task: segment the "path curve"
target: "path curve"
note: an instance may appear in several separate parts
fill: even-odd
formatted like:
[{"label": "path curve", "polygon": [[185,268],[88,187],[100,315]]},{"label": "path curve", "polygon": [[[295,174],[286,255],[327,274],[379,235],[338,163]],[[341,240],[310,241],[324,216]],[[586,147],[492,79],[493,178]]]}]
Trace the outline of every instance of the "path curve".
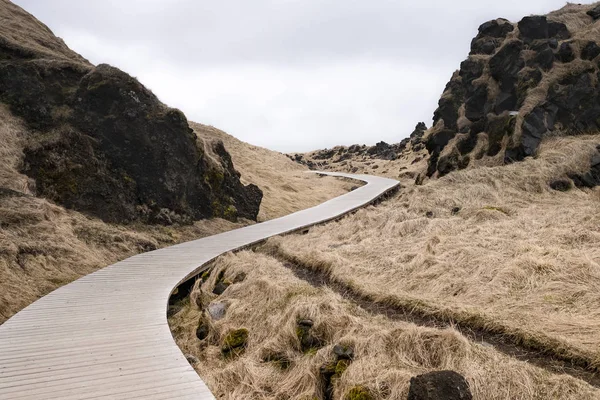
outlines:
[{"label": "path curve", "polygon": [[168,300],[175,287],[197,274],[205,264],[224,253],[246,247],[269,237],[297,230],[335,218],[368,204],[399,185],[397,181],[376,176],[318,172],[323,174],[366,181],[367,185],[314,207],[273,220],[131,257],[82,278],[58,289],[27,307],[0,326],[0,399],[59,399],[63,400],[104,399],[214,399],[213,395],[187,361],[171,335],[166,314]]}]

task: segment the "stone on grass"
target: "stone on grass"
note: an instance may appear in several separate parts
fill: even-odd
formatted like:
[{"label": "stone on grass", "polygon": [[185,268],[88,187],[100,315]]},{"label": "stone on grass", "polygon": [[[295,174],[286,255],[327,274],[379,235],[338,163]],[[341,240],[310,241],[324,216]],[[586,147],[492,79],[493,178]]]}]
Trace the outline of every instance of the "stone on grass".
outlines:
[{"label": "stone on grass", "polygon": [[463,376],[454,371],[436,371],[421,375],[411,378],[409,391],[408,400],[472,400],[472,395],[470,391],[468,383]]}]

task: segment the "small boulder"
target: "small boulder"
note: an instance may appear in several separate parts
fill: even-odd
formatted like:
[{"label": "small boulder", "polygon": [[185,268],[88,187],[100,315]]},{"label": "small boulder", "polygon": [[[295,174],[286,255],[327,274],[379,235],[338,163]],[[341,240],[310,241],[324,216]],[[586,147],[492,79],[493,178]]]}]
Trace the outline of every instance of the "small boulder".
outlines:
[{"label": "small boulder", "polygon": [[216,283],[214,288],[213,290],[213,294],[220,295],[224,293],[224,292],[230,285],[229,283],[222,281],[220,281]]},{"label": "small boulder", "polygon": [[502,18],[498,18],[500,19],[491,20],[484,23],[478,28],[479,36],[487,36],[497,38],[502,38],[506,37],[506,35],[514,30],[514,26],[507,20]]},{"label": "small boulder", "polygon": [[208,305],[208,312],[212,319],[216,321],[224,318],[225,316],[228,305],[226,303],[222,302],[213,302]]},{"label": "small boulder", "polygon": [[572,183],[570,180],[566,179],[558,179],[549,183],[549,186],[554,190],[558,191],[565,192],[571,189],[572,187]]},{"label": "small boulder", "polygon": [[560,40],[570,39],[571,35],[566,25],[563,23],[552,21],[548,21],[548,37]]},{"label": "small boulder", "polygon": [[436,371],[421,375],[411,378],[409,391],[408,400],[472,400],[472,395],[470,391],[468,383],[464,377],[456,372],[452,371]]},{"label": "small boulder", "polygon": [[589,41],[584,47],[582,50],[581,55],[582,59],[589,60],[591,60],[595,58],[599,55],[600,55],[600,47],[597,43],[593,41]]},{"label": "small boulder", "polygon": [[499,45],[498,41],[496,39],[486,38],[488,37],[480,38],[475,37],[471,43],[471,48],[470,55],[483,54],[489,55],[493,54],[496,49]]},{"label": "small boulder", "polygon": [[203,340],[207,338],[209,334],[210,330],[209,326],[205,321],[201,320],[200,321],[196,331],[196,335],[199,340]]},{"label": "small boulder", "polygon": [[334,354],[337,356],[338,360],[346,359],[347,360],[352,360],[354,357],[354,351],[352,347],[341,345],[335,345],[333,349]]},{"label": "small boulder", "polygon": [[464,84],[470,84],[474,80],[478,78],[483,74],[484,66],[482,62],[477,60],[467,59],[460,64],[459,76],[463,77],[462,78]]},{"label": "small boulder", "polygon": [[532,65],[536,65],[545,70],[551,69],[553,65],[555,57],[554,52],[548,45],[546,48],[540,50],[535,56],[532,61]]},{"label": "small boulder", "polygon": [[564,63],[568,63],[574,60],[575,56],[573,49],[570,43],[569,42],[565,42],[560,45],[558,50],[556,54],[556,59]]},{"label": "small boulder", "polygon": [[545,39],[549,37],[548,22],[546,16],[528,16],[519,21],[518,26],[521,38],[527,41],[530,41],[538,39]]}]

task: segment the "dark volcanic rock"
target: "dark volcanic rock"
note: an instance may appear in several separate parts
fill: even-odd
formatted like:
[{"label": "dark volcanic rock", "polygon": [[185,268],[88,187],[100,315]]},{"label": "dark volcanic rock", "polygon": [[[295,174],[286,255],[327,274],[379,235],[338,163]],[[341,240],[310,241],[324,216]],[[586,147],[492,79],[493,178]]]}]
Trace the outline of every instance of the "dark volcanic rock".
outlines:
[{"label": "dark volcanic rock", "polygon": [[556,54],[556,59],[564,63],[566,63],[570,62],[574,60],[575,56],[573,49],[570,43],[569,42],[565,42],[560,44],[560,46]]},{"label": "dark volcanic rock", "polygon": [[438,163],[440,154],[442,150],[448,143],[452,139],[456,136],[457,132],[451,130],[445,129],[430,136],[426,143],[426,148],[430,154],[428,165],[427,176],[429,177],[433,176],[438,169]]},{"label": "dark volcanic rock", "polygon": [[501,92],[496,98],[494,105],[494,111],[496,114],[500,114],[505,111],[510,111],[516,109],[517,101],[518,100],[516,92],[514,90],[510,92]]},{"label": "dark volcanic rock", "polygon": [[531,156],[535,154],[543,136],[548,130],[548,122],[545,110],[541,107],[537,107],[529,114],[525,118],[522,127],[522,135],[521,142],[516,146],[508,149],[505,156],[506,162],[519,161],[528,156]]},{"label": "dark volcanic rock", "polygon": [[385,142],[381,141],[376,144],[376,145],[371,147],[367,150],[367,154],[373,156],[377,156],[377,158],[388,160],[394,160],[397,158],[397,154],[393,147]]},{"label": "dark volcanic rock", "polygon": [[589,72],[585,71],[583,73],[569,76],[560,81],[557,85],[553,85],[548,92],[548,104],[554,106],[556,119],[552,123],[548,125],[549,129],[553,131],[554,122],[579,132],[583,132],[597,130],[600,126],[600,107],[597,88],[593,83],[593,78]]},{"label": "dark volcanic rock", "polygon": [[506,19],[494,19],[496,20],[491,20],[484,23],[478,28],[479,36],[488,36],[496,38],[502,38],[506,37],[506,35],[514,30],[514,26]]},{"label": "dark volcanic rock", "polygon": [[513,87],[517,80],[517,75],[521,69],[525,66],[525,62],[521,54],[523,47],[523,43],[517,40],[507,44],[490,59],[489,63],[490,73],[495,80],[499,82],[500,86],[503,91],[510,91]]},{"label": "dark volcanic rock", "polygon": [[489,55],[493,54],[496,49],[499,45],[498,40],[494,39],[486,38],[480,38],[482,39],[474,38],[471,43],[471,48],[470,55],[480,54],[484,54]]},{"label": "dark volcanic rock", "polygon": [[522,19],[518,24],[521,39],[528,43],[534,40],[553,38],[563,40],[570,38],[571,35],[565,24],[553,21],[548,21],[545,16],[530,16]]},{"label": "dark volcanic rock", "polygon": [[549,38],[555,38],[553,39],[563,40],[568,39],[572,36],[568,30],[567,26],[563,23],[551,21],[548,21],[548,34]]},{"label": "dark volcanic rock", "polygon": [[444,120],[444,126],[450,129],[457,129],[458,112],[460,105],[459,101],[452,97],[442,97],[439,101],[438,105],[438,109],[434,113],[434,123],[440,120]]},{"label": "dark volcanic rock", "polygon": [[205,321],[201,320],[198,327],[197,326],[196,335],[199,340],[203,340],[207,338],[210,332],[210,330],[209,326]]},{"label": "dark volcanic rock", "polygon": [[350,360],[354,359],[354,351],[352,347],[341,345],[335,345],[333,349],[333,351],[339,361],[340,360],[345,359]]},{"label": "dark volcanic rock", "polygon": [[519,21],[518,25],[520,36],[523,40],[529,41],[539,39],[545,39],[549,37],[549,31],[547,18],[544,16],[528,16]]},{"label": "dark volcanic rock", "polygon": [[[98,217],[106,221],[122,223],[136,220],[167,224],[217,216],[233,220],[239,217],[256,219],[263,193],[255,185],[243,186],[222,143],[214,146],[221,165],[214,165],[204,153],[182,112],[165,106],[148,90],[135,79],[120,70],[103,64],[96,67],[77,61],[46,59],[40,60],[25,51],[26,63],[13,52],[11,58],[0,63],[0,101],[9,105],[12,112],[23,119],[32,129],[31,145],[25,150],[24,171],[36,181],[36,193],[66,206]],[[0,54],[4,50],[0,41]]]},{"label": "dark volcanic rock", "polygon": [[532,50],[536,51],[536,54],[534,58],[528,62],[528,66],[532,66],[534,67],[538,66],[544,70],[548,70],[552,68],[554,61],[555,56],[553,51],[548,41],[543,41],[532,47]]},{"label": "dark volcanic rock", "polygon": [[585,13],[590,16],[595,20],[599,19],[600,17],[600,5],[598,5]]},{"label": "dark volcanic rock", "polygon": [[484,69],[484,65],[481,61],[468,59],[461,63],[459,72],[459,76],[461,76],[463,84],[467,85],[471,83],[475,79],[479,78],[482,74]]},{"label": "dark volcanic rock", "polygon": [[468,383],[463,376],[453,371],[436,371],[411,378],[409,392],[407,400],[471,400],[472,398]]},{"label": "dark volcanic rock", "polygon": [[465,105],[465,115],[469,120],[474,121],[478,120],[484,117],[485,113],[485,108],[487,100],[488,92],[487,85],[479,85],[475,90],[473,94],[466,100]]},{"label": "dark volcanic rock", "polygon": [[581,51],[581,55],[582,59],[591,60],[595,58],[599,55],[600,55],[600,47],[597,43],[593,41],[589,41]]},{"label": "dark volcanic rock", "polygon": [[565,192],[571,189],[572,187],[572,183],[570,180],[566,179],[558,179],[549,183],[549,185],[553,190]]},{"label": "dark volcanic rock", "polygon": [[[426,147],[429,153],[427,176],[441,176],[457,169],[466,168],[473,159],[478,160],[484,157],[495,157],[496,161],[513,162],[535,154],[544,135],[548,132],[594,132],[600,130],[600,91],[597,83],[600,79],[599,64],[593,65],[589,61],[600,58],[600,46],[593,41],[582,42],[581,58],[587,62],[576,61],[567,69],[557,63],[569,63],[575,60],[580,39],[569,41],[571,34],[564,23],[553,21],[545,16],[524,17],[518,24],[518,39],[508,33],[513,31],[514,25],[504,20],[489,21],[479,27],[479,32],[471,43],[471,54],[490,54],[491,57],[470,57],[462,63],[447,85],[434,115],[434,127],[442,119],[445,124],[427,139]],[[568,76],[555,81],[556,77],[571,72]],[[486,79],[488,72],[493,81]],[[522,135],[515,135],[514,131],[520,131]],[[464,111],[464,118],[457,118]]]},{"label": "dark volcanic rock", "polygon": [[415,127],[414,131],[410,134],[410,140],[413,145],[413,146],[419,143],[421,143],[424,133],[427,129],[427,125],[423,122],[419,122]]}]

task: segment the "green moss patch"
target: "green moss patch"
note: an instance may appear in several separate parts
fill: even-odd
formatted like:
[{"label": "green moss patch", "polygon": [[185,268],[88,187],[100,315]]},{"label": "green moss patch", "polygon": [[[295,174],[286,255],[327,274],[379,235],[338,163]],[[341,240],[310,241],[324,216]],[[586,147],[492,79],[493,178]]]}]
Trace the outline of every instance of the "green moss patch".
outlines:
[{"label": "green moss patch", "polygon": [[239,355],[243,353],[247,347],[249,335],[249,331],[244,328],[241,329],[233,330],[228,333],[223,342],[221,349],[222,354],[226,357],[230,357]]}]

